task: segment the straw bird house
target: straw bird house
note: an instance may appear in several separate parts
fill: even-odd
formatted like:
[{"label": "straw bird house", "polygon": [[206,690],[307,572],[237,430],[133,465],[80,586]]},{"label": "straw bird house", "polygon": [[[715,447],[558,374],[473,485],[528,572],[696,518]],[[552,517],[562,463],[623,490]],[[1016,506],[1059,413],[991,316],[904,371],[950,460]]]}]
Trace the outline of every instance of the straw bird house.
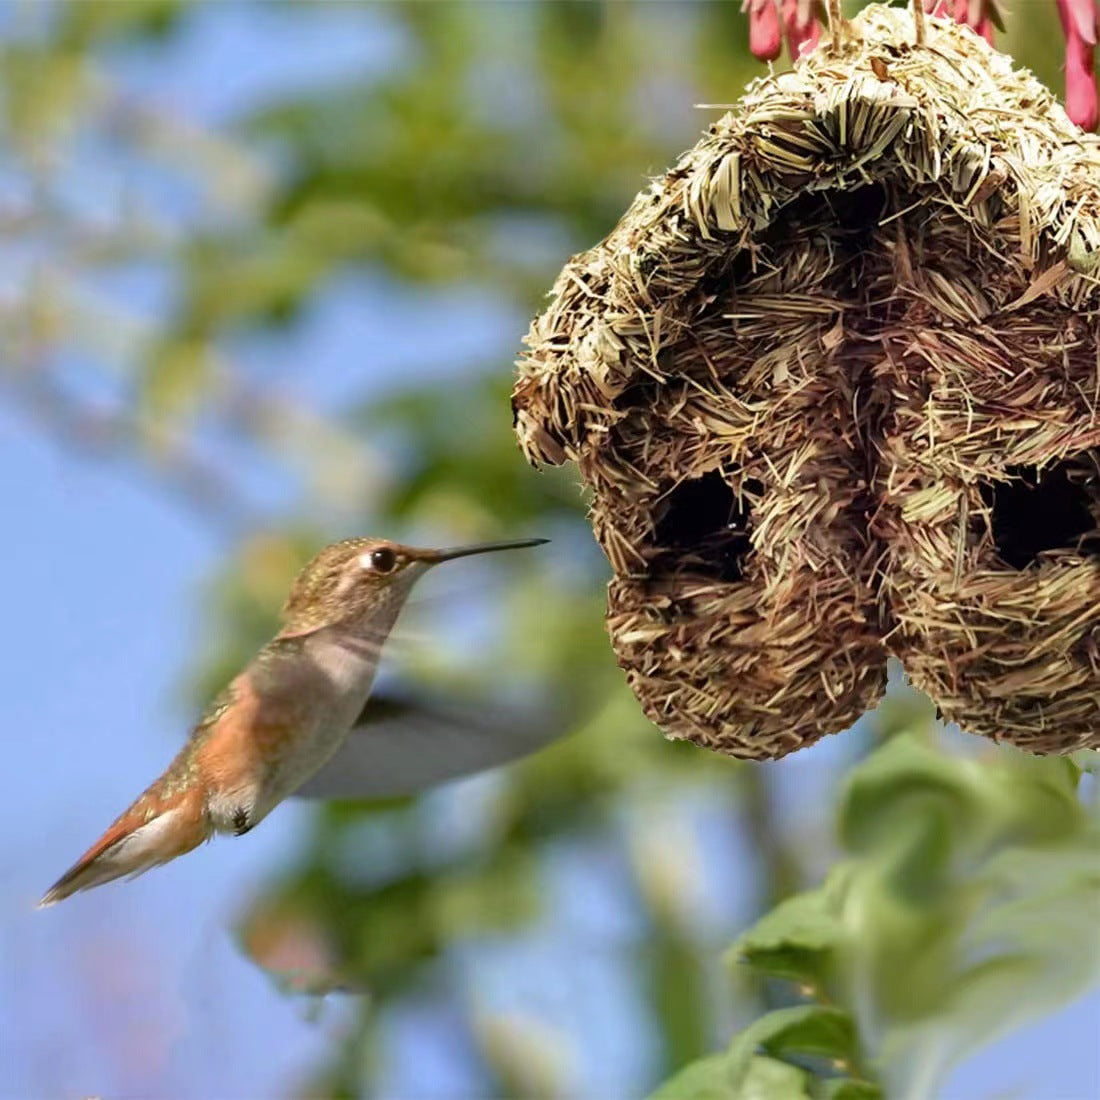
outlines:
[{"label": "straw bird house", "polygon": [[878,700],[889,655],[961,727],[1043,753],[1100,745],[1100,141],[1077,130],[1049,91],[964,27],[874,5],[787,73],[762,78],[671,170],[639,195],[608,239],[568,262],[528,336],[513,400],[520,445],[532,463],[575,461],[592,494],[591,524],[612,568],[607,619],[616,655],[645,711],[667,734],[741,757],[776,758],[847,726]]}]

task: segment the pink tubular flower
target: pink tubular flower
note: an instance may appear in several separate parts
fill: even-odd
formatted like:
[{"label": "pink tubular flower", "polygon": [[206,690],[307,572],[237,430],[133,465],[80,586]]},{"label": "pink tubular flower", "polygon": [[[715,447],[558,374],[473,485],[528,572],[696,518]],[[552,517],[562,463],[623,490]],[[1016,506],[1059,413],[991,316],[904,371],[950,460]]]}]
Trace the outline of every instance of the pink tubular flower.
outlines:
[{"label": "pink tubular flower", "polygon": [[821,30],[816,3],[812,0],[782,0],[781,12],[789,53],[793,61],[803,56],[816,46],[820,38]]},{"label": "pink tubular flower", "polygon": [[950,18],[957,22],[970,28],[992,45],[995,25],[1002,28],[996,9],[995,0],[922,0],[925,12],[939,18]]},{"label": "pink tubular flower", "polygon": [[987,41],[991,46],[993,43],[993,21],[991,17],[993,10],[993,4],[988,0],[955,0],[955,4],[953,16],[956,22],[968,26]]},{"label": "pink tubular flower", "polygon": [[744,0],[742,11],[747,12],[749,20],[749,46],[754,56],[761,60],[771,61],[779,57],[784,33],[791,59],[796,60],[811,50],[818,43],[821,33],[819,0]]},{"label": "pink tubular flower", "polygon": [[1066,40],[1065,86],[1066,90],[1066,111],[1071,119],[1086,130],[1096,129],[1100,116],[1094,61],[1095,47],[1097,43],[1098,11],[1095,0],[1057,0],[1059,13]]},{"label": "pink tubular flower", "polygon": [[751,53],[760,60],[767,61],[776,60],[781,50],[781,38],[778,11],[774,0],[746,0],[742,11],[747,11],[749,22],[749,44]]}]

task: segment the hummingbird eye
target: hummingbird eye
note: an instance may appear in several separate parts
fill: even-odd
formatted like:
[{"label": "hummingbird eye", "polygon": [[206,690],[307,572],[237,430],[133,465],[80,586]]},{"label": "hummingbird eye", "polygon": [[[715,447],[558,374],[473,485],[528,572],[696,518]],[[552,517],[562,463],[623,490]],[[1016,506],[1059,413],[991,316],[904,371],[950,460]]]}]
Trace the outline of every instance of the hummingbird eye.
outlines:
[{"label": "hummingbird eye", "polygon": [[397,563],[397,556],[393,550],[387,547],[383,547],[372,551],[369,558],[371,568],[375,571],[381,573],[388,573],[394,570]]}]

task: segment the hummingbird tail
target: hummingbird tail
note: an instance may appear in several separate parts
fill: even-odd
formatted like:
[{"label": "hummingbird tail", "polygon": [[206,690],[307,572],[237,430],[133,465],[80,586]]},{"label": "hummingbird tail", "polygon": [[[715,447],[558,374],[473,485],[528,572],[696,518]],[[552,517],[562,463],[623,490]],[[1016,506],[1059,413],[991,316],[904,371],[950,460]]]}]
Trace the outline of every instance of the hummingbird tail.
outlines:
[{"label": "hummingbird tail", "polygon": [[155,785],[124,812],[102,836],[47,892],[38,904],[39,908],[49,907],[74,893],[94,887],[124,876],[133,877],[190,851],[210,837],[211,831],[200,790],[183,790],[176,799],[160,799]]}]

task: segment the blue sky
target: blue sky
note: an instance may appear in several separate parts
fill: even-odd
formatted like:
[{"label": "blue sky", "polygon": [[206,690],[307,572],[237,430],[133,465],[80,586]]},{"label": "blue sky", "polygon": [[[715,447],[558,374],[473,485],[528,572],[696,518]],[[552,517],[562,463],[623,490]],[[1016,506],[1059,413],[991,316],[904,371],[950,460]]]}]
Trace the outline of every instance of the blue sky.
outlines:
[{"label": "blue sky", "polygon": [[[311,810],[290,802],[243,839],[220,842],[130,884],[105,888],[39,914],[32,907],[44,889],[168,761],[194,715],[180,685],[202,638],[201,587],[233,548],[227,537],[200,525],[150,478],[122,465],[93,463],[62,448],[0,402],[0,472],[10,524],[0,573],[7,628],[0,643],[7,684],[8,795],[0,804],[0,827],[8,838],[0,865],[0,1096],[250,1097],[282,1094],[347,1025],[347,1007],[333,997],[314,1014],[307,1003],[282,996],[236,949],[226,929],[252,891],[296,848]],[[587,1095],[604,1095],[645,1075],[645,1025],[617,959],[638,932],[628,885],[617,878],[609,856],[563,843],[550,858],[548,883],[555,919],[525,942],[472,945],[455,960],[453,977],[495,1008],[538,1019],[553,1033],[598,1035],[599,1055],[575,1069]],[[337,79],[341,73],[392,64],[403,46],[373,12],[333,6],[304,21],[270,7],[209,5],[170,48],[115,60],[130,87],[214,128],[271,93]],[[476,290],[442,299],[368,280],[335,285],[287,340],[258,340],[233,350],[248,366],[286,382],[321,409],[340,403],[347,364],[368,358],[379,388],[415,369],[461,370],[509,356],[526,322]],[[1078,1100],[1100,1095],[1100,997],[1095,995],[985,1051],[958,1071],[948,1096]],[[394,1057],[383,1077],[385,1097],[468,1096],[475,1069],[447,1008],[412,1000],[389,1025]],[[800,755],[782,766],[792,815],[838,748],[839,741]],[[736,866],[740,855],[704,805],[692,821],[715,869]],[[155,272],[138,272],[109,289],[137,308],[156,309],[164,291]],[[274,510],[290,491],[277,470],[250,474],[257,497]],[[727,915],[747,903],[728,871],[711,896]],[[462,794],[437,797],[442,816],[454,797],[476,798],[477,779]],[[451,310],[445,326],[420,323],[429,311]]]}]

